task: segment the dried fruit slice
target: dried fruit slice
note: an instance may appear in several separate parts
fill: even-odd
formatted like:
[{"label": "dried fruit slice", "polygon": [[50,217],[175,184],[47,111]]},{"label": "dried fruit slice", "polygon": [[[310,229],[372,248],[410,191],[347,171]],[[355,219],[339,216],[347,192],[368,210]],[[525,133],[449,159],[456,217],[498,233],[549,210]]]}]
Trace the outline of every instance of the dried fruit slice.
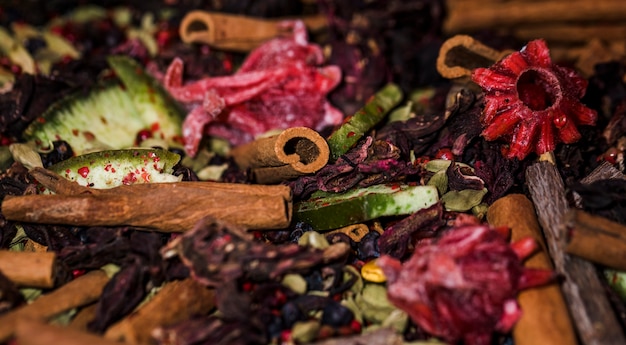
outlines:
[{"label": "dried fruit slice", "polygon": [[139,132],[149,130],[153,138],[160,138],[170,143],[180,141],[183,112],[165,91],[132,59],[125,57],[110,57],[109,61],[113,69],[122,82],[112,81],[104,82],[88,92],[79,92],[68,96],[55,103],[49,108],[24,131],[24,139],[34,141],[39,148],[49,148],[52,142],[58,140],[66,140],[76,154],[98,150],[122,149],[133,146]]},{"label": "dried fruit slice", "polygon": [[110,56],[107,60],[110,65],[124,85],[137,109],[143,122],[152,132],[152,137],[163,139],[169,142],[182,141],[182,134],[181,132],[182,122],[185,112],[180,106],[162,87],[158,82],[145,72],[145,70],[134,60],[128,57],[122,56]]},{"label": "dried fruit slice", "polygon": [[389,111],[399,104],[403,97],[401,89],[396,84],[388,84],[374,95],[369,101],[346,122],[339,127],[327,140],[331,151],[331,159],[335,160],[345,153],[367,132],[380,122]]},{"label": "dried fruit slice", "polygon": [[81,185],[96,188],[107,188],[138,183],[159,182],[173,182],[180,181],[179,177],[173,175],[173,167],[180,159],[179,155],[166,150],[158,149],[127,149],[121,150],[101,151],[74,157],[52,165],[49,169],[64,177]]},{"label": "dried fruit slice", "polygon": [[324,193],[314,194],[312,198],[295,205],[294,219],[312,225],[315,230],[329,230],[385,216],[402,215],[410,214],[419,210],[434,205],[438,200],[438,193],[435,186],[413,186],[396,184],[394,185],[377,185],[365,188],[356,189],[342,194]]}]

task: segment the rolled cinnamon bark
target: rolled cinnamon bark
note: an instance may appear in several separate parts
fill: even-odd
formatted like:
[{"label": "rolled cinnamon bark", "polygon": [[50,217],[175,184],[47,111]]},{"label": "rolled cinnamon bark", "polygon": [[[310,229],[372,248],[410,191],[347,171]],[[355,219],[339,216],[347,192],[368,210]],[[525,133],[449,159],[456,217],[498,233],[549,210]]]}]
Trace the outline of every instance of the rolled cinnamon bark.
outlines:
[{"label": "rolled cinnamon bark", "polygon": [[523,40],[530,40],[542,38],[550,42],[577,43],[585,43],[593,39],[599,39],[609,41],[622,40],[626,35],[626,25],[622,22],[618,23],[594,23],[590,25],[584,25],[577,23],[553,24],[547,23],[544,25],[532,25],[516,27],[512,32],[516,37]]},{"label": "rolled cinnamon bark", "polygon": [[87,345],[120,345],[121,343],[109,340],[93,334],[64,327],[46,324],[40,321],[25,319],[18,319],[16,326],[16,343],[20,345]]},{"label": "rolled cinnamon bark", "polygon": [[0,250],[0,271],[12,281],[19,286],[42,288],[50,288],[54,287],[56,270],[56,254],[53,252],[21,252],[5,250]]},{"label": "rolled cinnamon bark", "polygon": [[325,139],[318,133],[312,129],[304,127],[295,127],[284,130],[277,135],[257,140],[234,148],[230,153],[238,166],[243,169],[251,169],[254,178],[258,183],[265,184],[277,183],[295,177],[316,172],[327,164],[330,154],[329,147]]},{"label": "rolled cinnamon bark", "polygon": [[[270,20],[245,16],[203,11],[190,11],[181,21],[179,32],[181,39],[186,43],[204,43],[220,49],[244,52],[250,51],[270,39],[288,33],[278,23],[288,18]],[[303,21],[309,30],[316,31],[328,26],[325,16],[320,15],[297,18]]]},{"label": "rolled cinnamon bark", "polygon": [[450,38],[444,42],[440,49],[436,65],[438,71],[444,78],[453,79],[471,76],[473,69],[480,67],[488,67],[508,54],[508,51],[498,51],[483,44],[479,41],[468,35],[457,35]]},{"label": "rolled cinnamon bark", "polygon": [[[577,344],[576,334],[569,316],[569,312],[560,288],[556,283],[546,286],[525,290],[519,294],[518,300],[523,313],[520,319],[513,328],[513,336],[516,345],[553,344]],[[522,194],[511,194],[499,199],[490,206],[487,215],[488,222],[494,226],[505,226],[511,228],[512,242],[527,237],[533,237],[542,249],[529,258],[525,263],[527,267],[547,269],[551,270],[552,266],[532,202]]]},{"label": "rolled cinnamon bark", "polygon": [[97,300],[100,296],[105,285],[110,280],[105,272],[100,270],[96,270],[83,275],[51,292],[40,297],[30,304],[24,306],[7,313],[0,316],[0,343],[7,341],[14,334],[17,320],[21,318],[45,321],[65,311],[91,303]]},{"label": "rolled cinnamon bark", "polygon": [[74,195],[31,195],[6,197],[2,204],[2,212],[7,220],[53,224],[65,224],[81,226],[119,226],[124,225],[150,228],[167,232],[179,232],[189,230],[203,217],[212,217],[252,229],[272,229],[283,228],[289,225],[292,214],[292,199],[290,187],[284,186],[272,186],[203,182],[178,182],[129,185]]},{"label": "rolled cinnamon bark", "polygon": [[449,12],[444,25],[444,31],[448,33],[456,33],[487,28],[498,28],[513,27],[522,24],[552,23],[563,22],[584,22],[588,23],[613,21],[622,21],[626,16],[626,2],[619,0],[601,0],[591,1],[583,0],[561,1],[545,1],[529,3],[520,1],[493,3],[487,6],[478,2],[474,4],[449,6]]},{"label": "rolled cinnamon bark", "polygon": [[74,316],[70,322],[67,327],[74,330],[86,332],[88,331],[88,324],[94,320],[96,316],[97,309],[98,303],[94,303],[84,307]]},{"label": "rolled cinnamon bark", "polygon": [[565,248],[566,252],[583,258],[615,269],[626,270],[626,227],[620,224],[601,217],[592,215],[580,210],[573,209],[569,212],[565,221],[565,225],[567,228],[566,244]]},{"label": "rolled cinnamon bark", "polygon": [[195,315],[203,315],[208,313],[214,308],[214,291],[202,285],[193,279],[189,278],[181,281],[173,281],[164,286],[153,299],[121,321],[111,326],[105,333],[105,338],[120,341],[129,344],[148,344],[155,343],[152,333],[156,328],[172,325],[187,319]]}]

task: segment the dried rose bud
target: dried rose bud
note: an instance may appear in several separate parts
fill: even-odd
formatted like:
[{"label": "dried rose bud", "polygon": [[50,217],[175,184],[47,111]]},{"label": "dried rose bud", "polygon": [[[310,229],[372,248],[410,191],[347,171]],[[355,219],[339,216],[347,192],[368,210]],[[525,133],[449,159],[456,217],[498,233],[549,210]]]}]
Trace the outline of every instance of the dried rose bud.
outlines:
[{"label": "dried rose bud", "polygon": [[456,343],[462,340],[467,344],[490,344],[492,332],[508,332],[522,313],[515,299],[520,290],[550,282],[555,276],[552,271],[524,268],[522,258],[528,255],[537,246],[532,239],[524,239],[509,245],[504,232],[484,225],[465,225],[451,229],[437,240],[426,240],[417,246],[411,258],[403,263],[389,256],[381,256],[376,263],[383,269],[388,281],[388,298],[397,307],[407,312],[414,322],[426,331],[451,343]]},{"label": "dried rose bud", "polygon": [[558,142],[570,144],[579,140],[581,135],[576,127],[580,125],[594,125],[598,114],[579,102],[586,92],[587,81],[571,69],[555,65],[552,61],[545,40],[535,40],[530,42],[520,51],[509,55],[489,68],[478,68],[473,71],[472,80],[482,87],[485,94],[485,106],[481,120],[483,124],[483,137],[489,141],[502,138],[511,142],[506,157],[522,159],[533,151],[539,154],[554,150]]}]

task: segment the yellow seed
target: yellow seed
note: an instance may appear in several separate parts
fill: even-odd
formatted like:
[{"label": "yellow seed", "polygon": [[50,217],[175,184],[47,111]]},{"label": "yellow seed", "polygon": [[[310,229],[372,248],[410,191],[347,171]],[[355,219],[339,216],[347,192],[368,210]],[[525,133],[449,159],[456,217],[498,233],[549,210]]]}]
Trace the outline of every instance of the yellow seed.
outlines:
[{"label": "yellow seed", "polygon": [[377,259],[373,259],[368,262],[362,266],[361,271],[362,278],[370,282],[379,283],[385,282],[386,278],[382,270],[376,263]]}]

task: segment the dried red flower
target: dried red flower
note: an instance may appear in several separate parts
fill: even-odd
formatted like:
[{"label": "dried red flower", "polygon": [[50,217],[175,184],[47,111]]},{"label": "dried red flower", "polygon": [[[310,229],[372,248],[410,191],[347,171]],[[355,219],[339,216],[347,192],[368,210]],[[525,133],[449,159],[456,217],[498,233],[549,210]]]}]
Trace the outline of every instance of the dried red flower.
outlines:
[{"label": "dried red flower", "polygon": [[437,240],[425,240],[417,246],[411,258],[403,263],[389,256],[381,256],[376,263],[383,269],[388,281],[388,298],[397,307],[408,313],[412,320],[430,334],[440,337],[453,344],[463,340],[465,344],[491,344],[492,333],[509,331],[522,313],[515,299],[519,291],[531,287],[541,285],[553,280],[555,276],[553,271],[525,268],[521,261],[537,247],[533,239],[523,239],[512,244],[508,244],[506,232],[480,224],[466,224],[452,229]]},{"label": "dried red flower", "polygon": [[326,95],[341,82],[341,71],[338,66],[329,65],[323,66],[324,58],[321,46],[308,42],[306,28],[302,21],[285,21],[281,25],[292,28],[294,34],[290,37],[279,37],[270,40],[251,52],[235,74],[221,77],[207,77],[191,82],[183,83],[183,61],[177,58],[173,60],[163,79],[164,85],[174,98],[186,107],[189,112],[183,124],[183,136],[187,153],[192,156],[196,154],[200,142],[205,134],[224,138],[234,145],[243,144],[270,130],[301,126],[320,130],[326,127],[341,124],[344,115],[326,99]]},{"label": "dried red flower", "polygon": [[486,140],[507,139],[510,143],[506,157],[522,159],[533,151],[539,154],[554,150],[557,143],[574,143],[582,137],[576,126],[581,125],[594,125],[598,114],[580,103],[580,99],[586,93],[587,81],[570,68],[562,67],[553,63],[546,43],[542,40],[535,40],[528,43],[522,50],[509,55],[489,68],[478,68],[473,71],[472,80],[481,86],[485,94],[485,106],[482,117],[483,129],[482,135]]}]

